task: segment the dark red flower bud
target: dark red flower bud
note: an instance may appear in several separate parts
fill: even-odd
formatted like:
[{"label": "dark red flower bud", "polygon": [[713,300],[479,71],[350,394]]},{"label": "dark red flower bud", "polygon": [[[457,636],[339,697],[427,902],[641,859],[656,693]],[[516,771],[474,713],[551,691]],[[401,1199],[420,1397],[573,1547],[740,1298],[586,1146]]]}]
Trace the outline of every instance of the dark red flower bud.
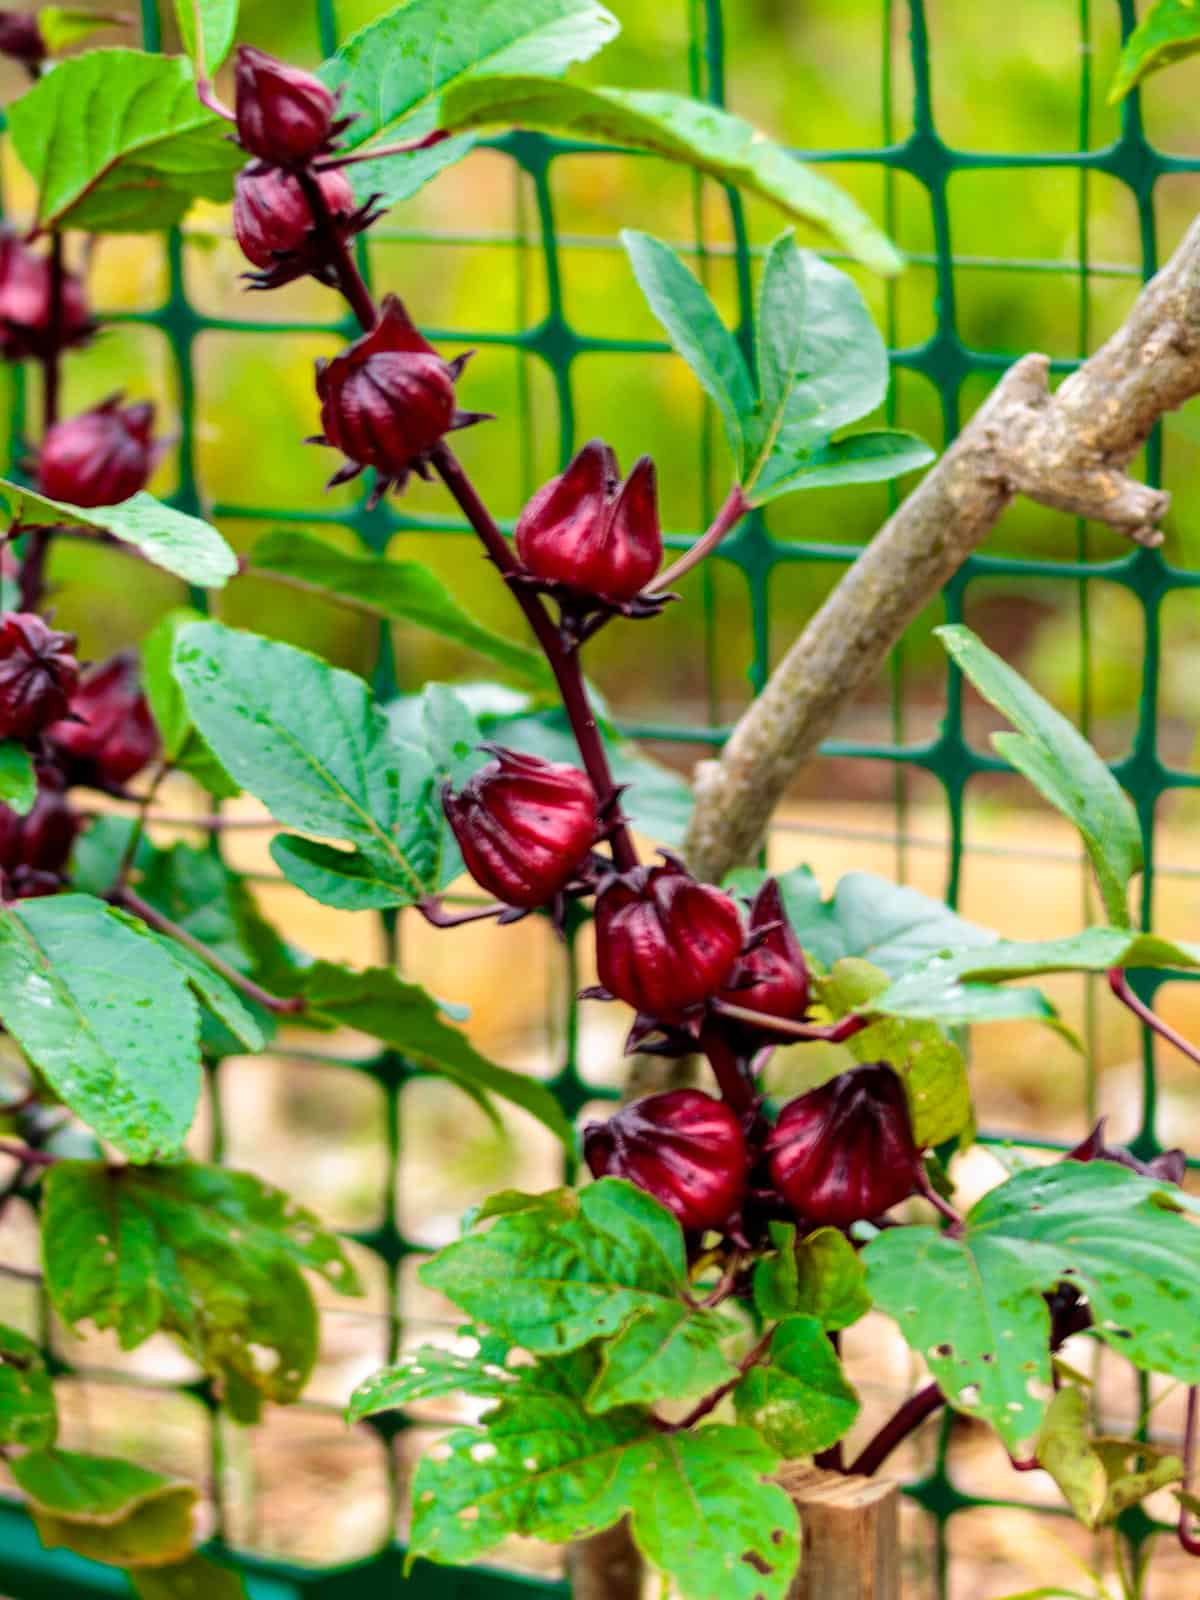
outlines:
[{"label": "dark red flower bud", "polygon": [[38,486],[43,494],[75,506],[94,507],[119,504],[144,488],[155,468],[159,453],[152,437],[154,406],[148,402],[123,407],[117,394],[88,411],[55,424],[47,432],[37,460]]},{"label": "dark red flower bud", "polygon": [[720,1228],[736,1213],[746,1189],[749,1160],[741,1123],[729,1106],[695,1089],[682,1089],[652,1096],[623,1108],[606,1123],[588,1125],[583,1134],[584,1156],[594,1176],[625,1178],[643,1189],[674,1213],[686,1231]]},{"label": "dark red flower bud", "polygon": [[516,530],[516,548],[524,567],[541,581],[617,601],[630,601],[650,583],[661,564],[663,549],[657,508],[655,469],[649,457],[640,458],[622,487],[615,454],[602,441],[593,440],[580,451],[561,476],[552,480],[534,495],[522,514]]},{"label": "dark red flower bud", "polygon": [[117,790],[146,766],[159,751],[159,735],[145,697],[139,688],[136,657],[122,653],[88,672],[70,699],[67,717],[45,731],[70,782]]},{"label": "dark red flower bud", "polygon": [[[282,169],[254,163],[242,170],[236,179],[233,212],[234,234],[243,253],[252,264],[272,275],[272,284],[279,283],[278,270],[287,257],[295,258],[296,276],[309,266],[318,264],[311,248],[312,212],[296,175]],[[335,169],[313,175],[332,218],[343,229],[356,210],[353,190],[343,172]]]},{"label": "dark red flower bud", "polygon": [[674,1020],[690,1008],[710,998],[727,979],[744,941],[736,904],[719,889],[697,882],[679,865],[670,860],[666,865],[642,866],[614,878],[597,899],[595,911],[597,962],[601,983],[613,995],[629,1003],[644,1017]]},{"label": "dark red flower bud", "polygon": [[0,10],[0,53],[31,67],[37,67],[47,57],[48,49],[36,16],[30,13],[10,10]]},{"label": "dark red flower bud", "polygon": [[48,259],[32,251],[12,232],[0,229],[0,357],[15,361],[85,343],[95,330],[81,281],[72,273],[63,271],[57,320],[53,314],[52,271]]},{"label": "dark red flower bud", "polygon": [[[748,946],[718,997],[744,1009],[795,1022],[804,1020],[810,997],[810,979],[804,955],[785,915],[777,880],[766,879],[751,905]],[[754,1049],[768,1034],[759,1034],[750,1023],[730,1022],[730,1029],[747,1049]]]},{"label": "dark red flower bud", "polygon": [[237,53],[235,79],[235,109],[238,141],[247,151],[271,163],[285,165],[302,164],[327,147],[334,132],[335,96],[318,78],[250,46],[240,46]]},{"label": "dark red flower bud", "polygon": [[75,636],[52,630],[40,616],[30,613],[10,613],[0,616],[0,739],[29,739],[66,712],[70,695],[78,685],[79,667],[74,655]]},{"label": "dark red flower bud", "polygon": [[331,361],[318,363],[317,382],[324,441],[342,451],[349,463],[330,482],[344,482],[367,466],[375,467],[378,477],[376,498],[392,484],[402,486],[412,469],[424,476],[426,457],[448,431],[480,419],[478,415],[456,411],[455,383],[466,357],[446,363],[416,329],[396,296],[385,297],[376,326]]},{"label": "dark red flower bud", "polygon": [[766,1143],[772,1182],[796,1215],[811,1223],[845,1227],[855,1221],[877,1217],[916,1191],[922,1175],[922,1161],[914,1139],[904,1085],[890,1066],[882,1062],[857,1066],[785,1105]]},{"label": "dark red flower bud", "polygon": [[80,824],[65,798],[61,776],[49,768],[38,768],[38,796],[28,815],[21,817],[7,807],[0,804],[0,897],[8,899],[28,898],[55,892],[59,887]]},{"label": "dark red flower bud", "polygon": [[443,790],[443,805],[469,871],[479,885],[507,904],[528,909],[546,904],[566,886],[594,844],[599,827],[595,792],[588,776],[577,768],[493,746],[496,759],[477,772],[459,793]]},{"label": "dark red flower bud", "polygon": [[1183,1183],[1187,1168],[1186,1152],[1178,1148],[1161,1152],[1148,1161],[1137,1157],[1126,1147],[1107,1145],[1104,1140],[1106,1118],[1101,1118],[1084,1141],[1066,1154],[1064,1159],[1086,1163],[1098,1160],[1114,1162],[1142,1175],[1178,1185]]}]

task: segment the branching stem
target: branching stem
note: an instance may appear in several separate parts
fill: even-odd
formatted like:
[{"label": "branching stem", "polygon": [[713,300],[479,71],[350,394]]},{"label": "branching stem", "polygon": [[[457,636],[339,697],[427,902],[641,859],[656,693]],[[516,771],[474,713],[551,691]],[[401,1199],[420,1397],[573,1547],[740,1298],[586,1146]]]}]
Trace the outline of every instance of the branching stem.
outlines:
[{"label": "branching stem", "polygon": [[1163,1039],[1170,1043],[1195,1064],[1200,1065],[1200,1049],[1175,1030],[1139,998],[1129,985],[1123,969],[1111,968],[1107,975],[1110,988],[1115,996],[1146,1026]]},{"label": "branching stem", "polygon": [[789,1021],[718,999],[710,1002],[714,1011],[733,1020],[749,1023],[765,1032],[773,1033],[781,1039],[803,1042],[842,1043],[868,1027],[873,1019],[859,1014],[852,1014],[830,1025],[813,1025]]},{"label": "branching stem", "polygon": [[714,1411],[724,1398],[734,1390],[744,1377],[767,1353],[775,1332],[773,1324],[739,1363],[737,1374],[703,1399],[679,1423],[668,1425],[671,1432],[679,1432],[690,1428]]}]

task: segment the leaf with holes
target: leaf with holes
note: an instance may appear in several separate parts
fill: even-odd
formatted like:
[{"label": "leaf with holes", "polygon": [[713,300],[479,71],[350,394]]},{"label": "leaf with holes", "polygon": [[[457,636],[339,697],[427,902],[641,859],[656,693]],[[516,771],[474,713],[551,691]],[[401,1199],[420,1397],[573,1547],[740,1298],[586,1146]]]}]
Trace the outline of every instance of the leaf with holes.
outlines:
[{"label": "leaf with holes", "polygon": [[818,1318],[808,1315],[794,1315],[781,1322],[772,1337],[767,1355],[746,1373],[732,1395],[739,1421],[756,1430],[784,1459],[810,1455],[832,1446],[851,1428],[861,1405]]},{"label": "leaf with holes", "polygon": [[57,1432],[57,1412],[53,1389],[40,1348],[24,1334],[0,1323],[0,1446],[16,1445],[37,1450],[53,1445]]},{"label": "leaf with holes", "polygon": [[[78,526],[91,529],[137,549],[149,562],[201,588],[220,588],[238,571],[237,558],[220,534],[206,522],[165,505],[144,491],[114,506],[80,508],[44,497],[9,481],[0,478],[0,497],[6,506],[10,524]],[[47,81],[53,81],[62,69],[58,69]]]},{"label": "leaf with holes", "polygon": [[903,260],[886,236],[847,194],[746,122],[712,105],[667,92],[595,88],[533,76],[491,77],[465,81],[448,92],[442,100],[442,125],[453,132],[496,125],[535,129],[616,144],[665,156],[772,203],[789,216],[819,228],[862,263],[888,276],[900,272]]},{"label": "leaf with holes", "polygon": [[1174,63],[1188,58],[1200,51],[1200,10],[1194,0],[1156,0],[1125,42],[1111,85],[1108,98],[1110,104],[1115,104],[1148,76]]},{"label": "leaf with holes", "polygon": [[[595,0],[527,0],[518,8],[502,0],[410,0],[357,31],[319,71],[329,87],[342,90],[341,111],[355,117],[342,143],[357,151],[375,144],[414,142],[445,126],[440,107],[444,92],[475,77],[530,71],[550,77],[595,54],[620,31],[616,18]],[[397,154],[347,169],[361,200],[377,192],[388,205],[410,196],[439,171],[466,155],[477,141],[466,134],[423,151]]]},{"label": "leaf with holes", "polygon": [[962,1239],[921,1226],[885,1230],[864,1249],[870,1291],[877,1306],[896,1319],[908,1344],[924,1358],[951,1406],[992,1423],[1012,1453],[1025,1456],[1034,1446],[1051,1394],[1050,1314],[1043,1296],[1060,1284],[1072,1285],[1087,1297],[1098,1335],[1138,1368],[1192,1383],[1200,1382],[1200,1349],[1193,1334],[1200,1308],[1200,1229],[1183,1212],[1200,1213],[1200,1201],[1106,1160],[1087,1164],[1073,1162],[1017,1173],[973,1206]]},{"label": "leaf with holes", "polygon": [[510,1397],[519,1381],[518,1373],[484,1360],[481,1356],[460,1356],[436,1346],[424,1346],[401,1357],[400,1362],[375,1374],[356,1388],[346,1409],[347,1420],[354,1423],[365,1417],[408,1406],[416,1402],[463,1393],[477,1399],[498,1400]]},{"label": "leaf with holes", "polygon": [[317,1312],[303,1271],[316,1272],[341,1293],[362,1292],[338,1240],[285,1194],[248,1173],[188,1162],[162,1168],[111,1169],[100,1163],[66,1161],[51,1168],[45,1178],[42,1241],[46,1286],[58,1313],[72,1326],[89,1320],[99,1329],[114,1328],[123,1349],[135,1348],[160,1329],[170,1332],[204,1369],[220,1381],[239,1420],[254,1420],[264,1400],[285,1404],[299,1397],[317,1354]]},{"label": "leaf with holes", "polygon": [[[260,800],[282,824],[352,847],[345,868],[348,878],[368,880],[376,907],[385,884],[396,906],[414,903],[435,888],[439,835],[430,829],[427,796],[435,774],[424,752],[393,740],[386,718],[361,679],[291,646],[208,622],[186,624],[177,634],[174,671],[193,722],[234,780]],[[335,853],[327,845],[310,852],[324,872],[336,870]],[[286,869],[298,854],[289,840],[278,863]],[[299,887],[320,887],[301,872]]]},{"label": "leaf with holes", "polygon": [[22,816],[27,815],[33,806],[37,793],[37,781],[32,759],[24,745],[11,741],[0,741],[0,804]]},{"label": "leaf with holes", "polygon": [[173,1154],[180,1146],[196,1113],[201,1081],[197,1009],[187,979],[172,957],[97,899],[82,895],[64,894],[0,907],[0,1021],[70,1109],[133,1162],[148,1162]]},{"label": "leaf with holes", "polygon": [[1011,722],[1017,731],[991,735],[996,750],[1078,829],[1091,860],[1108,918],[1122,927],[1132,926],[1127,899],[1129,881],[1144,865],[1140,825],[1133,804],[1100,757],[1069,720],[1047,703],[1026,681],[963,625],[946,625],[935,630],[954,662],[982,695]]},{"label": "leaf with holes", "polygon": [[439,1074],[474,1096],[494,1116],[487,1097],[496,1094],[535,1117],[569,1148],[574,1146],[574,1132],[552,1092],[539,1081],[496,1064],[479,1053],[463,1033],[446,1022],[435,1000],[420,986],[404,982],[391,968],[375,968],[359,971],[317,961],[303,970],[298,985],[311,1013],[321,1020],[363,1031],[431,1073]]},{"label": "leaf with holes", "polygon": [[233,177],[244,157],[226,140],[226,124],[198,102],[190,61],[127,49],[99,49],[60,63],[8,109],[8,123],[16,153],[38,187],[35,222],[43,229],[73,228],[96,232],[154,232],[179,223],[197,198],[225,202],[232,194]]},{"label": "leaf with holes", "polygon": [[292,530],[272,532],[256,544],[249,558],[250,570],[387,621],[408,622],[474,650],[544,690],[554,682],[541,652],[512,642],[486,628],[467,613],[440,579],[420,562],[390,560],[380,556],[344,552],[326,542]]},{"label": "leaf with holes", "polygon": [[193,1486],[120,1459],[49,1449],[30,1452],[9,1463],[14,1478],[29,1501],[29,1509],[45,1548],[67,1548],[77,1554],[112,1565],[134,1567],[175,1563],[190,1553],[194,1542],[193,1512],[199,1496]]}]

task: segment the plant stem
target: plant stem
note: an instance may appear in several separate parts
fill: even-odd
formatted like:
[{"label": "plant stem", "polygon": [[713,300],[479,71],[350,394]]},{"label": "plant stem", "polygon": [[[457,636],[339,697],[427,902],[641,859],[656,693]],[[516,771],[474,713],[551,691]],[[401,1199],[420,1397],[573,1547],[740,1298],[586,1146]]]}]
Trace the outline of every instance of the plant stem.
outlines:
[{"label": "plant stem", "polygon": [[139,847],[144,836],[149,810],[170,768],[168,761],[160,761],[147,790],[141,800],[113,882],[113,892],[118,894],[125,889],[133,869]]},{"label": "plant stem", "polygon": [[[568,651],[554,622],[537,595],[524,592],[510,582],[520,567],[502,532],[444,439],[431,454],[431,462],[510,588],[530,624],[555,676],[585,767],[595,789],[601,813],[607,815],[616,807],[617,791],[575,654]],[[310,170],[296,173],[318,232],[326,244],[326,257],[341,290],[363,329],[368,332],[377,321],[377,311],[369,290]],[[621,872],[635,867],[639,861],[626,826],[619,822],[610,836],[614,859]]]},{"label": "plant stem", "polygon": [[945,1398],[936,1383],[930,1383],[911,1396],[868,1443],[847,1469],[850,1475],[872,1476],[893,1451],[927,1418],[945,1404]]},{"label": "plant stem", "polygon": [[503,914],[509,908],[499,903],[460,912],[448,912],[437,897],[416,902],[414,909],[432,926],[445,929],[493,918]]},{"label": "plant stem", "polygon": [[196,955],[234,987],[256,1003],[277,1015],[293,1015],[304,1010],[307,1002],[300,996],[280,997],[270,993],[234,968],[186,930],[171,921],[126,886],[109,897],[133,913],[155,930],[175,940]]},{"label": "plant stem", "polygon": [[56,1163],[60,1157],[24,1144],[5,1139],[0,1139],[0,1154],[10,1156],[28,1167],[47,1167]]},{"label": "plant stem", "polygon": [[742,1061],[719,1032],[713,1029],[705,1029],[699,1040],[700,1048],[708,1059],[718,1083],[722,1099],[739,1116],[754,1110],[758,1100],[756,1085]]},{"label": "plant stem", "polygon": [[1193,1063],[1200,1065],[1200,1050],[1161,1018],[1136,995],[1128,984],[1124,971],[1118,967],[1109,970],[1107,976],[1110,988],[1116,997],[1145,1025],[1162,1038],[1173,1045]]},{"label": "plant stem", "polygon": [[400,154],[413,153],[434,147],[452,137],[448,130],[437,129],[419,139],[380,146],[374,148],[333,155],[319,159],[312,163],[312,169],[321,172],[339,169],[346,166]]},{"label": "plant stem", "polygon": [[[1196,1463],[1198,1425],[1200,1425],[1200,1388],[1194,1385],[1189,1387],[1185,1423],[1182,1488],[1185,1494],[1192,1492]],[[1177,1527],[1177,1537],[1182,1548],[1191,1556],[1200,1556],[1200,1532],[1193,1531],[1191,1515],[1186,1505],[1181,1505]]]},{"label": "plant stem", "polygon": [[652,583],[652,590],[658,594],[670,588],[711,553],[725,538],[749,508],[740,485],[735,483],[706,533],[673,564],[658,574]]},{"label": "plant stem", "polygon": [[792,1022],[717,999],[711,1002],[712,1009],[730,1019],[752,1024],[765,1032],[773,1033],[783,1039],[808,1042],[841,1043],[867,1028],[873,1019],[857,1014],[852,1014],[831,1025],[814,1025]]},{"label": "plant stem", "polygon": [[739,1364],[737,1374],[703,1399],[679,1422],[670,1426],[670,1431],[679,1432],[690,1428],[710,1414],[739,1383],[749,1370],[761,1360],[768,1350],[776,1330],[773,1324]]},{"label": "plant stem", "polygon": [[961,1238],[965,1230],[965,1223],[963,1218],[955,1208],[937,1192],[927,1174],[923,1172],[918,1191],[948,1223],[947,1234],[954,1238]]},{"label": "plant stem", "polygon": [[[43,377],[43,438],[58,420],[60,396],[61,364],[60,336],[64,277],[63,234],[56,229],[50,236],[49,310],[44,351],[40,359]],[[23,612],[37,611],[44,595],[46,568],[54,529],[46,525],[30,529],[19,576],[19,602]]]}]

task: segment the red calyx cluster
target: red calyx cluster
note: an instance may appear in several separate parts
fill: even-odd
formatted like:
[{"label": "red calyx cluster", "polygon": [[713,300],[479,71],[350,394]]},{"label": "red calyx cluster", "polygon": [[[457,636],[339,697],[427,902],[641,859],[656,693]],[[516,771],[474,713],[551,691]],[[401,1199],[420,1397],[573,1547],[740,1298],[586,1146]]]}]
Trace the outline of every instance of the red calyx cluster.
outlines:
[{"label": "red calyx cluster", "polygon": [[86,673],[70,699],[67,716],[47,727],[45,734],[56,761],[70,782],[117,793],[158,754],[159,736],[146,698],[139,685],[136,657],[123,652]]},{"label": "red calyx cluster", "polygon": [[329,150],[352,119],[336,117],[337,97],[314,75],[285,63],[251,46],[242,46],[237,51],[235,77],[235,111],[238,143],[249,153],[275,166],[302,166]]},{"label": "red calyx cluster", "polygon": [[146,402],[123,407],[119,393],[87,411],[55,424],[48,430],[37,459],[37,483],[42,493],[53,499],[86,508],[119,504],[146,487],[162,451],[153,438],[154,405]]},{"label": "red calyx cluster", "polygon": [[80,278],[67,270],[62,271],[56,307],[54,271],[49,258],[30,249],[13,232],[0,230],[0,357],[13,362],[30,358],[45,359],[59,351],[87,343],[96,329]]},{"label": "red calyx cluster", "polygon": [[[300,177],[286,169],[253,161],[236,179],[233,213],[234,234],[243,253],[258,271],[245,275],[254,289],[271,289],[309,274],[328,284],[332,281],[320,234]],[[372,219],[371,207],[357,207],[351,185],[342,171],[334,169],[312,175],[332,224],[345,239],[362,230]]]},{"label": "red calyx cluster", "polygon": [[74,655],[75,636],[51,629],[41,617],[32,613],[8,613],[0,616],[0,740],[31,740],[53,722],[66,714],[71,696],[79,683],[79,667]]},{"label": "red calyx cluster", "polygon": [[0,804],[0,900],[31,898],[54,893],[61,888],[71,849],[81,822],[68,804],[62,775],[52,767],[38,765],[38,794],[28,815],[22,816]]}]

